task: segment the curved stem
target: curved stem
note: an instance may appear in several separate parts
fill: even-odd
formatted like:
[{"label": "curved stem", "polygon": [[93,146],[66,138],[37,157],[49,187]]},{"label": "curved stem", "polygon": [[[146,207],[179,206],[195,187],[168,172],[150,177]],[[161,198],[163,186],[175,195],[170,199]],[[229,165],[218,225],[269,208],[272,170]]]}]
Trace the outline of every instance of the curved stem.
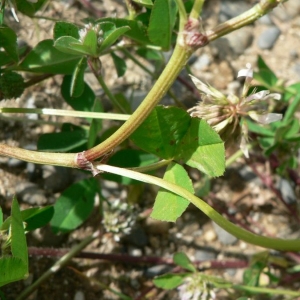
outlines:
[{"label": "curved stem", "polygon": [[212,220],[225,230],[239,239],[252,244],[266,248],[282,251],[300,251],[300,239],[288,240],[266,237],[255,234],[237,226],[229,221],[212,208],[208,204],[185,189],[172,183],[166,181],[160,178],[149,175],[139,173],[134,171],[111,166],[105,165],[98,165],[94,167],[99,171],[102,171],[116,174],[124,176],[144,182],[157,185],[188,200],[198,208]]},{"label": "curved stem", "polygon": [[128,121],[125,122],[122,127],[118,129],[115,133],[99,145],[95,146],[96,147],[90,149],[85,152],[85,157],[88,161],[92,161],[102,156],[110,151],[122,142],[132,134],[142,122],[143,122],[160,100],[166,93],[180,72],[182,68],[186,63],[192,51],[177,45],[169,62],[161,75],[158,79],[155,84],[146,97],[137,109],[131,116]]}]

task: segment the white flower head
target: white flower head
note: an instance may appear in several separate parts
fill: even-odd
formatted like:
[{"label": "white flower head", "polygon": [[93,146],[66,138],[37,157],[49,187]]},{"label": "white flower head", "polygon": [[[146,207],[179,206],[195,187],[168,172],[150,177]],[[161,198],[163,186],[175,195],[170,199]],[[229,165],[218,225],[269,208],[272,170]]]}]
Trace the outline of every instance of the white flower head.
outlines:
[{"label": "white flower head", "polygon": [[253,70],[250,63],[248,63],[245,69],[240,70],[237,77],[245,77],[245,80],[241,97],[231,94],[227,96],[210,86],[202,82],[194,76],[190,76],[195,85],[202,95],[203,100],[199,102],[197,106],[191,108],[188,111],[192,117],[198,117],[204,119],[217,131],[228,146],[234,143],[240,143],[240,147],[246,157],[249,157],[247,145],[248,141],[248,130],[245,122],[240,123],[242,119],[248,116],[255,121],[262,124],[268,124],[282,119],[282,115],[275,113],[269,113],[266,108],[262,108],[262,104],[271,99],[277,100],[281,100],[281,95],[277,93],[271,93],[267,90],[263,90],[249,95],[249,89],[251,86],[251,81],[253,78]]},{"label": "white flower head", "polygon": [[180,286],[178,287],[179,295],[179,299],[182,300],[202,300],[215,299],[215,294],[207,281],[203,279],[201,275],[197,273],[195,273],[185,278],[184,283]]}]

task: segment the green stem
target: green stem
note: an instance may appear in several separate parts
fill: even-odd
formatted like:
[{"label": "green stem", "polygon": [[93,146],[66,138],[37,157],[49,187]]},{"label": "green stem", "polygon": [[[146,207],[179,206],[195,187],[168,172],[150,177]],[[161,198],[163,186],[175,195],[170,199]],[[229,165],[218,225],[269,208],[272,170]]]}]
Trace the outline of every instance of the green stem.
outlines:
[{"label": "green stem", "polygon": [[190,16],[191,18],[198,19],[201,14],[203,5],[204,4],[204,0],[195,0],[194,4],[191,11]]},{"label": "green stem", "polygon": [[137,167],[131,169],[134,170],[134,171],[143,173],[159,169],[160,168],[166,166],[172,162],[172,159],[168,159],[170,160],[162,160],[156,163],[153,163],[153,164],[141,167]]},{"label": "green stem", "polygon": [[111,92],[109,88],[107,86],[105,82],[101,73],[101,68],[102,68],[100,60],[97,56],[97,58],[95,58],[92,57],[88,59],[88,64],[91,70],[101,86],[105,93],[111,101],[121,112],[126,113],[125,109],[124,109]]},{"label": "green stem", "polygon": [[43,152],[28,150],[3,144],[0,144],[0,154],[4,156],[15,158],[21,160],[38,164],[45,164],[61,166],[69,167],[74,168],[78,168],[78,164],[75,160],[77,156],[73,153],[63,153]]},{"label": "green stem", "polygon": [[177,6],[178,6],[179,16],[180,17],[179,20],[179,31],[183,31],[184,29],[184,27],[187,22],[188,18],[184,4],[182,0],[176,0]]},{"label": "green stem", "polygon": [[190,56],[191,51],[178,45],[177,45],[169,62],[158,79],[155,84],[146,97],[137,109],[125,123],[116,132],[103,142],[95,147],[90,149],[85,152],[85,157],[88,161],[92,161],[102,156],[110,151],[130,136],[137,128],[146,118],[151,112],[168,90],[178,75]]},{"label": "green stem", "polygon": [[99,231],[92,234],[94,235],[89,236],[86,238],[79,244],[71,249],[67,254],[62,257],[49,269],[31,285],[22,292],[16,299],[17,300],[27,299],[27,297],[35,291],[38,287],[40,285],[45,281],[53,274],[59,270],[64,266],[88,245],[100,235]]},{"label": "green stem", "polygon": [[281,251],[300,251],[300,239],[287,240],[276,238],[264,237],[250,232],[237,226],[229,221],[212,208],[208,204],[185,189],[172,183],[166,181],[160,178],[126,169],[105,165],[100,165],[94,166],[98,171],[102,171],[116,174],[144,182],[157,185],[188,200],[198,208],[212,220],[225,230],[239,239],[254,245],[260,246],[265,248],[278,250]]},{"label": "green stem", "polygon": [[0,113],[18,113],[35,114],[39,114],[57,116],[68,116],[80,118],[88,118],[99,119],[116,120],[125,121],[129,119],[130,115],[121,114],[107,113],[90,112],[82,111],[60,110],[62,109],[51,109],[45,108],[41,109],[21,108],[0,107]]},{"label": "green stem", "polygon": [[233,285],[229,287],[239,290],[241,290],[246,291],[254,293],[261,293],[273,295],[282,295],[291,296],[295,297],[300,296],[300,292],[288,290],[279,289],[275,289],[262,287],[246,286],[242,285]]},{"label": "green stem", "polygon": [[262,0],[252,8],[238,16],[227,21],[217,26],[211,31],[208,33],[207,37],[209,41],[212,41],[240,28],[252,23],[267,13],[280,3],[276,0]]}]

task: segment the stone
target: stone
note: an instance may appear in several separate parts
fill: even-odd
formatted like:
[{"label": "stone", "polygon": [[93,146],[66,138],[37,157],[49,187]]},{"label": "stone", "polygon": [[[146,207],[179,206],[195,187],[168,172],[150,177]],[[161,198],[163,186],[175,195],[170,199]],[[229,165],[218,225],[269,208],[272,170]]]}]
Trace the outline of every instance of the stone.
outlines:
[{"label": "stone", "polygon": [[47,199],[43,191],[36,184],[29,182],[23,182],[19,184],[18,183],[16,190],[17,198],[22,200],[22,201],[27,203],[31,205],[36,205],[41,206],[46,204],[47,203]]},{"label": "stone", "polygon": [[288,180],[284,178],[280,178],[278,185],[278,189],[280,190],[282,197],[287,204],[294,204],[297,202],[297,198],[294,190],[291,184]]},{"label": "stone", "polygon": [[257,43],[259,48],[262,49],[271,49],[274,45],[279,36],[280,36],[281,32],[276,26],[272,26],[263,31],[262,33],[259,37]]},{"label": "stone", "polygon": [[196,261],[203,261],[212,260],[216,259],[217,255],[217,254],[211,251],[203,249],[199,249],[201,250],[196,250],[194,256]]},{"label": "stone", "polygon": [[213,222],[213,226],[219,240],[222,244],[227,245],[232,245],[237,242],[238,239],[234,236],[229,233],[222,228],[220,226]]},{"label": "stone", "polygon": [[238,54],[239,55],[244,53],[248,47],[252,44],[253,38],[253,26],[249,26],[241,28],[239,30],[232,32],[226,36],[226,38],[229,42],[230,47],[234,53]]}]

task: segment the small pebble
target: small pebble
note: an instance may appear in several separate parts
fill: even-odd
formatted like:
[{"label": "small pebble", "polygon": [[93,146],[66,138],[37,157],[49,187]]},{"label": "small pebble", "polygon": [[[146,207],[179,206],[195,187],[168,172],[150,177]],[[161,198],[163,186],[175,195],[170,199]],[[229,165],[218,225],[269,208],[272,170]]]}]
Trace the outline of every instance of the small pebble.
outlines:
[{"label": "small pebble", "polygon": [[218,237],[219,241],[225,245],[232,245],[237,242],[238,239],[234,236],[229,233],[222,228],[220,226],[213,222],[213,226]]},{"label": "small pebble", "polygon": [[145,277],[150,278],[152,278],[156,276],[161,275],[163,274],[171,271],[173,267],[168,265],[155,265],[157,266],[153,266],[146,269],[145,273]]},{"label": "small pebble", "polygon": [[272,26],[265,30],[260,36],[258,40],[258,47],[261,49],[271,49],[274,45],[276,41],[280,35],[281,31],[275,26]]},{"label": "small pebble", "polygon": [[195,259],[195,260],[199,261],[203,261],[212,260],[216,259],[217,256],[216,253],[212,252],[213,251],[203,250],[196,250],[194,255]]},{"label": "small pebble", "polygon": [[280,190],[282,197],[287,204],[292,204],[296,203],[297,199],[295,192],[290,182],[284,178],[280,178],[278,185],[278,189]]}]

